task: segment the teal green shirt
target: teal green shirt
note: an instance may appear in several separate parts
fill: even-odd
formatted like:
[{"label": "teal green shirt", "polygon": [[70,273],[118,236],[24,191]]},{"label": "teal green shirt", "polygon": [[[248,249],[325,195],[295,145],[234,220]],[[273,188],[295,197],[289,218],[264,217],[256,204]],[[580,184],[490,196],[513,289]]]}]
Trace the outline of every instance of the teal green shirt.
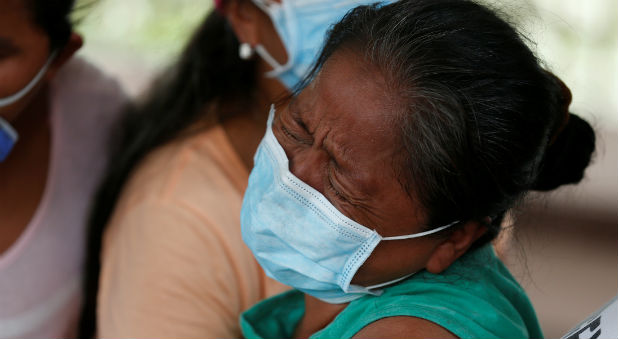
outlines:
[{"label": "teal green shirt", "polygon": [[[382,318],[397,316],[410,316],[426,319],[439,325],[461,338],[542,338],[542,333],[533,308],[524,291],[497,257],[489,244],[465,255],[454,263],[445,271],[438,275],[423,271],[393,286],[385,288],[383,293],[379,296],[368,295],[351,302],[332,322],[323,329],[313,334],[310,338],[351,338],[364,327]],[[241,315],[240,323],[244,338],[291,338],[304,313],[304,296],[300,291],[293,290],[262,301]]]}]

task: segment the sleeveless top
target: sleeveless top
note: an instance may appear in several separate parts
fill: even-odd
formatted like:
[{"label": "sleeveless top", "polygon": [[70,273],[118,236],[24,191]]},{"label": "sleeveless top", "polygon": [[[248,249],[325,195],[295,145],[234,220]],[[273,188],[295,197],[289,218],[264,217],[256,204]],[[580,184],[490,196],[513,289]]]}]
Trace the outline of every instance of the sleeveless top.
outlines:
[{"label": "sleeveless top", "polygon": [[[350,303],[331,323],[321,330],[313,334],[310,338],[350,338],[366,326],[382,318],[400,316],[408,316],[422,318],[437,324],[448,330],[460,338],[539,338],[543,336],[533,308],[524,291],[497,257],[491,245],[486,245],[464,255],[443,272],[438,275],[423,271],[395,285],[385,288],[382,295],[378,296],[367,295]],[[293,336],[294,330],[304,314],[304,296],[300,291],[293,290],[263,301],[241,315],[240,322],[245,338],[289,338]]]}]

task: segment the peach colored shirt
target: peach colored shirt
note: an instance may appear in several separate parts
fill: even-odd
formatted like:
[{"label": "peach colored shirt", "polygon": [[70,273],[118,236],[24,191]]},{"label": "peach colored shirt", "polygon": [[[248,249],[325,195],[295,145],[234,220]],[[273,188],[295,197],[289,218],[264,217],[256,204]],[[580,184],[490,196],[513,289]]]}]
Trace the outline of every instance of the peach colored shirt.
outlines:
[{"label": "peach colored shirt", "polygon": [[104,237],[100,283],[98,316],[98,333],[99,337],[206,338],[232,338],[241,336],[238,323],[239,314],[260,300],[284,290],[284,286],[266,277],[241,238],[240,213],[242,198],[248,179],[248,173],[220,125],[203,132],[167,145],[148,156],[126,186]]}]

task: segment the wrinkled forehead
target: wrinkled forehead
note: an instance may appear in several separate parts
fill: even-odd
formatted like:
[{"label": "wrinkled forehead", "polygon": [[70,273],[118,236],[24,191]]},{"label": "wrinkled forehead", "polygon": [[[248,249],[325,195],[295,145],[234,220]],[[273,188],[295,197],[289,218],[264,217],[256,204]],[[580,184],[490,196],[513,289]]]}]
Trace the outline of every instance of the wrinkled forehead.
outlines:
[{"label": "wrinkled forehead", "polygon": [[[372,171],[388,171],[392,173],[394,164],[393,160],[398,149],[400,131],[396,123],[399,110],[396,95],[390,91],[385,79],[377,69],[349,50],[341,53],[337,52],[328,60],[312,82],[306,87],[294,101],[311,131],[315,133],[317,137],[326,136],[327,146],[339,150],[345,150],[347,158],[358,165]],[[372,161],[378,157],[380,158],[380,163]]]},{"label": "wrinkled forehead", "polygon": [[390,89],[393,87],[379,69],[365,60],[362,55],[351,49],[344,49],[334,53],[325,63],[313,81],[307,86],[310,93],[308,100],[314,104],[322,107],[323,119],[330,120],[345,120],[349,129],[366,136],[371,133],[374,138],[378,138],[392,141],[393,132],[400,110],[401,104],[398,99],[398,95]]}]

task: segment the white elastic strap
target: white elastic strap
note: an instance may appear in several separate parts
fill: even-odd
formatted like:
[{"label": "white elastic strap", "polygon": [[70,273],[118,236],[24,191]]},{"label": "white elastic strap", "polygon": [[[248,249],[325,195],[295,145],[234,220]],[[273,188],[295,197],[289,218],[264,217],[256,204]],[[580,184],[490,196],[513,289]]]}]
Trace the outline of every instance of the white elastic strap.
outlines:
[{"label": "white elastic strap", "polygon": [[415,274],[417,273],[415,272],[413,273],[412,273],[396,279],[382,283],[366,287],[366,289],[371,290],[380,288],[397,283],[410,277]]},{"label": "white elastic strap", "polygon": [[270,6],[279,5],[278,3],[272,1],[264,0],[253,0],[252,2],[257,6],[263,11],[268,14],[272,10],[268,7]]},{"label": "white elastic strap", "polygon": [[265,73],[265,76],[269,78],[273,78],[286,71],[292,68],[293,64],[292,63],[292,59],[288,57],[288,60],[285,65],[281,65],[277,60],[273,58],[267,50],[261,45],[256,45],[254,49],[257,54],[267,63],[271,66],[272,70]]},{"label": "white elastic strap", "polygon": [[461,221],[455,221],[451,223],[431,230],[419,233],[407,235],[397,236],[387,237],[383,237],[382,240],[402,240],[416,238],[421,237],[435,233],[436,233],[450,227],[459,223]]},{"label": "white elastic strap", "polygon": [[8,97],[0,99],[0,107],[5,107],[13,104],[22,98],[35,87],[43,76],[44,76],[56,55],[56,51],[54,51],[49,57],[44,65],[31,81],[22,89],[16,93]]}]

